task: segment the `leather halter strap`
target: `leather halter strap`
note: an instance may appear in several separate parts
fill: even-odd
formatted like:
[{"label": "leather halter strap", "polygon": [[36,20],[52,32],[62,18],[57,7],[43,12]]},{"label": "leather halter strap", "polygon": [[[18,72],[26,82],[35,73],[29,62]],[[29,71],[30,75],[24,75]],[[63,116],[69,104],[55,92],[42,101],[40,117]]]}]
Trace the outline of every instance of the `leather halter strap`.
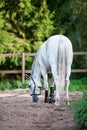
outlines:
[{"label": "leather halter strap", "polygon": [[[27,79],[31,79],[33,81],[34,85],[34,89],[32,95],[31,93],[31,97],[33,95],[37,95],[39,94],[35,94],[36,84],[34,80],[31,75],[25,74]],[[39,86],[39,88],[40,88],[40,87]]]}]

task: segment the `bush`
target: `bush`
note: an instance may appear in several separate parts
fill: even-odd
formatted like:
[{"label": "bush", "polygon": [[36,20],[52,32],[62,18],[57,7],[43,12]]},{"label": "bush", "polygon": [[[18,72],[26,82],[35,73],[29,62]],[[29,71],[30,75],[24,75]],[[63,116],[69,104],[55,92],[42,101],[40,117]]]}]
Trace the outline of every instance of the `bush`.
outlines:
[{"label": "bush", "polygon": [[12,80],[14,81],[10,81],[2,82],[0,84],[0,90],[3,90],[1,91],[6,90],[14,89],[21,88],[27,88],[28,86],[28,84],[26,80],[23,84],[20,80]]},{"label": "bush", "polygon": [[80,125],[81,128],[87,128],[87,93],[85,94],[84,95],[80,100],[74,102],[71,106],[74,112],[74,120],[76,124]]},{"label": "bush", "polygon": [[[31,52],[30,45],[30,44],[29,40],[23,39],[17,37],[12,33],[10,33],[6,31],[0,30],[0,54],[7,53],[20,53],[20,54],[25,52],[28,53],[26,52]],[[0,69],[3,70],[4,68],[8,70],[13,68],[14,69],[18,67],[16,66],[21,66],[22,62],[21,64],[21,58],[16,56],[12,56],[14,57],[1,57],[0,60]],[[30,62],[31,62],[29,57],[26,57],[26,60]]]},{"label": "bush", "polygon": [[78,91],[87,92],[87,77],[83,77],[85,78],[78,79],[74,80],[76,79],[72,79],[70,82],[70,84],[69,91],[74,92],[74,91]]}]

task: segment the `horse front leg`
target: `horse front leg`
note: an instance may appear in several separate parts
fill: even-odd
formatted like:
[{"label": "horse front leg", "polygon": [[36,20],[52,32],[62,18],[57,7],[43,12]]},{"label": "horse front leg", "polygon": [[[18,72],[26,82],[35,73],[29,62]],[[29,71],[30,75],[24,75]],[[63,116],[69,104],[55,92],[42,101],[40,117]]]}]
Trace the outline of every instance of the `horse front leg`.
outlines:
[{"label": "horse front leg", "polygon": [[52,78],[50,82],[50,99],[49,103],[54,103],[55,102],[54,93],[54,79],[52,75]]},{"label": "horse front leg", "polygon": [[45,77],[44,78],[45,93],[45,101],[44,99],[45,103],[54,103],[55,102],[54,95],[54,81],[53,76],[51,81],[50,84],[50,94],[49,96],[48,88],[48,84],[47,80],[48,82],[47,73]]},{"label": "horse front leg", "polygon": [[45,97],[44,102],[47,103],[49,99],[47,98],[49,97],[48,90],[48,76],[45,68],[43,66],[43,69],[41,71],[44,81],[45,94]]}]

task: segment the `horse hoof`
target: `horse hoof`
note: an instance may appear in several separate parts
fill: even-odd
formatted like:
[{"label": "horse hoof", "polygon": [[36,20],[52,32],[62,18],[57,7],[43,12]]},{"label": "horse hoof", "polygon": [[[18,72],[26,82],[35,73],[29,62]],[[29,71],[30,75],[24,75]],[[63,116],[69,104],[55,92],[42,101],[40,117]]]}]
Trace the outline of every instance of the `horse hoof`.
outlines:
[{"label": "horse hoof", "polygon": [[56,103],[57,102],[53,103],[56,105],[54,106],[60,106],[60,103]]},{"label": "horse hoof", "polygon": [[44,101],[45,103],[49,103],[49,97],[47,97]]},{"label": "horse hoof", "polygon": [[39,99],[37,95],[33,95],[32,98],[33,102],[38,102]]},{"label": "horse hoof", "polygon": [[60,101],[57,99],[56,99],[54,104],[56,105],[54,106],[60,106]]},{"label": "horse hoof", "polygon": [[55,101],[54,97],[48,97],[43,101],[46,103],[55,103]]},{"label": "horse hoof", "polygon": [[70,105],[69,101],[66,101],[66,105],[69,106]]},{"label": "horse hoof", "polygon": [[50,102],[48,100],[44,100],[45,104],[46,103]]},{"label": "horse hoof", "polygon": [[55,103],[55,98],[53,97],[51,97],[49,101],[49,103]]},{"label": "horse hoof", "polygon": [[51,98],[50,97],[46,97],[44,101],[45,103],[49,103]]}]

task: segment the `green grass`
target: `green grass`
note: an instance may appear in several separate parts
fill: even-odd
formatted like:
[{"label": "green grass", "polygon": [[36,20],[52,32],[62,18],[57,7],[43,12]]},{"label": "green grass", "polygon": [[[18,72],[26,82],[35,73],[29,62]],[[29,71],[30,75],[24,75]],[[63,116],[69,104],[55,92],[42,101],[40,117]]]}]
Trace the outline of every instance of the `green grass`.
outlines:
[{"label": "green grass", "polygon": [[76,91],[78,91],[87,92],[87,77],[84,78],[76,80],[72,80],[70,81],[70,85],[69,89],[71,92]]},{"label": "green grass", "polygon": [[0,85],[0,90],[4,91],[2,90],[8,90],[20,88],[27,88],[28,86],[28,82],[26,80],[23,84],[20,80],[14,80],[12,81],[1,82]]},{"label": "green grass", "polygon": [[87,93],[85,93],[81,99],[77,100],[72,103],[71,103],[70,107],[71,109],[74,113],[74,122],[80,126],[82,128],[87,128]]},{"label": "green grass", "polygon": [[[26,81],[23,83],[19,80],[11,80],[13,81],[0,82],[0,90],[7,90],[11,89],[24,88],[28,88],[28,81]],[[69,91],[74,92],[74,91],[78,91],[87,92],[87,77],[84,78],[76,80],[70,80],[70,84]],[[41,80],[42,84],[42,89],[44,89],[43,84],[43,80]]]}]

